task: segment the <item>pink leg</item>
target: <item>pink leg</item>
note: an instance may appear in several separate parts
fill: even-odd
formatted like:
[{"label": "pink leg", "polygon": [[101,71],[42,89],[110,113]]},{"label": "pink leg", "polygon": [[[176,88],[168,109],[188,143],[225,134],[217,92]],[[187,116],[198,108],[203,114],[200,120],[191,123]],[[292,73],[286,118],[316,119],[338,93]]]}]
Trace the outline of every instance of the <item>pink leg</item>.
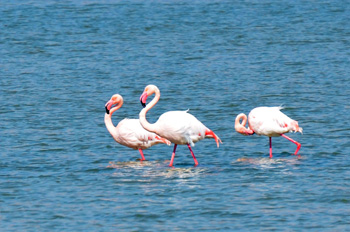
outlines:
[{"label": "pink leg", "polygon": [[272,139],[273,138],[269,137],[270,147],[270,159],[273,157],[272,152]]},{"label": "pink leg", "polygon": [[287,139],[297,145],[297,148],[294,154],[295,155],[297,155],[298,152],[301,146],[302,145],[298,142],[294,140],[283,134],[281,134],[281,136]]},{"label": "pink leg", "polygon": [[140,154],[142,158],[141,159],[140,161],[145,161],[145,159],[142,149],[139,149]]},{"label": "pink leg", "polygon": [[198,164],[198,162],[194,154],[190,145],[188,144],[187,144],[190,151],[193,157],[195,164],[196,167]]},{"label": "pink leg", "polygon": [[172,167],[173,166],[174,156],[175,158],[175,153],[177,146],[177,144],[174,144],[174,147],[171,159],[169,166]]}]

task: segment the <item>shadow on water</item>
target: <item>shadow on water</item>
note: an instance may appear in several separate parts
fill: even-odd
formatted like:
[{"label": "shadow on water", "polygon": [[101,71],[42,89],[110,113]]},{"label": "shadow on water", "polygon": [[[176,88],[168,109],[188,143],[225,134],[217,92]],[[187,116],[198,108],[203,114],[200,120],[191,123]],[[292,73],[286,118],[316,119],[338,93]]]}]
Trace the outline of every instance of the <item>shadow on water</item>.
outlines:
[{"label": "shadow on water", "polygon": [[220,166],[214,165],[201,165],[195,166],[191,163],[185,162],[179,162],[173,167],[168,167],[170,160],[166,160],[140,161],[139,159],[135,161],[117,161],[119,162],[110,161],[106,168],[114,170],[113,176],[123,176],[141,174],[142,172],[142,176],[165,177],[169,178],[173,177],[178,178],[187,178],[205,174],[205,175],[217,173],[223,171],[234,171],[235,167],[243,165],[243,166],[248,165],[257,168],[279,168],[292,165],[299,165],[307,157],[303,156],[295,156],[287,153],[281,154],[284,158],[279,158],[277,154],[272,160],[268,157],[251,157],[253,158],[242,156],[230,162],[229,165]]},{"label": "shadow on water", "polygon": [[134,161],[116,162],[110,161],[108,166],[107,167],[107,168],[118,169],[125,169],[127,168],[138,169],[149,166],[153,166],[155,165],[159,166],[160,164],[159,162],[151,161],[141,161],[137,160],[139,161]]},{"label": "shadow on water", "polygon": [[271,168],[275,168],[280,166],[281,165],[293,165],[300,164],[301,160],[306,159],[302,156],[292,156],[289,158],[274,158],[270,159],[269,157],[249,158],[245,157],[239,158],[235,161],[231,162],[233,163],[237,163],[250,164],[258,167]]},{"label": "shadow on water", "polygon": [[150,177],[180,178],[189,178],[198,176],[204,174],[208,174],[217,172],[216,167],[201,166],[197,166],[180,163],[173,167],[168,167],[170,160],[163,160],[161,161],[137,161],[115,162],[111,161],[107,167],[107,168],[114,169],[115,172],[112,174],[115,176],[121,176],[130,175],[130,172],[143,172],[142,176],[145,177],[149,176]]}]

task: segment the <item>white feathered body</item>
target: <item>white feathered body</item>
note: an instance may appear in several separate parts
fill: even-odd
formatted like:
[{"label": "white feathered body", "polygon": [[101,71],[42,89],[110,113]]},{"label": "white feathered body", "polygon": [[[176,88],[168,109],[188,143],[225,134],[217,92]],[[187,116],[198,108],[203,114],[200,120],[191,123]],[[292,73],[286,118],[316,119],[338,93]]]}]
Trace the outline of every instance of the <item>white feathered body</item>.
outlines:
[{"label": "white feathered body", "polygon": [[154,125],[155,125],[157,129],[156,134],[162,137],[167,139],[173,143],[182,145],[186,144],[190,144],[192,147],[197,142],[205,138],[205,134],[208,128],[195,117],[185,111],[170,111],[161,115],[158,120]]},{"label": "white feathered body", "polygon": [[297,121],[290,118],[286,115],[281,112],[282,107],[256,107],[249,113],[248,118],[249,128],[253,130],[256,134],[261,135],[272,137],[276,137],[288,132],[296,131],[302,132],[302,128],[299,128]]},{"label": "white feathered body", "polygon": [[123,120],[119,122],[117,126],[115,128],[115,132],[114,136],[112,133],[112,135],[116,142],[117,142],[122,145],[135,149],[146,149],[154,145],[162,142],[161,140],[157,139],[156,138],[157,135],[144,129],[141,125],[138,119],[123,119]]}]

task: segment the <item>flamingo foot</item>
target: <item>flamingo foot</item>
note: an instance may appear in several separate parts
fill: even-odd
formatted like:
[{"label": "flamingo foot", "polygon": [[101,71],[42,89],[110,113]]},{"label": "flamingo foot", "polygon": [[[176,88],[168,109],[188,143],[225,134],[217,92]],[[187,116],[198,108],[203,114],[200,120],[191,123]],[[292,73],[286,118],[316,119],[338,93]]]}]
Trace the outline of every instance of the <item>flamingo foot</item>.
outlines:
[{"label": "flamingo foot", "polygon": [[172,155],[171,160],[169,164],[169,167],[173,167],[173,164],[176,150],[177,146],[177,144],[174,144],[174,147]]},{"label": "flamingo foot", "polygon": [[273,156],[272,153],[272,139],[273,138],[269,137],[270,149],[270,158],[271,160]]},{"label": "flamingo foot", "polygon": [[[297,155],[297,154],[301,147],[301,144],[298,142],[294,140],[283,134],[281,134],[281,136],[292,142],[297,145],[297,148],[294,154],[292,155]],[[300,158],[300,155],[299,156]]]},{"label": "flamingo foot", "polygon": [[[298,155],[297,154],[301,147],[301,144],[297,142],[297,148],[294,154],[294,155]],[[300,155],[299,156],[300,158]]]},{"label": "flamingo foot", "polygon": [[142,158],[141,157],[140,161],[145,161],[146,160],[143,153],[142,149],[138,149]]},{"label": "flamingo foot", "polygon": [[194,154],[190,145],[191,144],[187,144],[188,147],[193,157],[195,164],[196,167],[198,164],[198,162]]}]

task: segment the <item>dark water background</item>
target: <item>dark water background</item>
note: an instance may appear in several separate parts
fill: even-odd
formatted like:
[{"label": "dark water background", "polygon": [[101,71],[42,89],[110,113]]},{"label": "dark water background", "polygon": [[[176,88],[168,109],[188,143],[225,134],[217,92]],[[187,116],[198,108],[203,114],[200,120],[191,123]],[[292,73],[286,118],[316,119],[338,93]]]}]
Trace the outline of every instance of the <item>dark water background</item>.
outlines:
[{"label": "dark water background", "polygon": [[[0,223],[3,231],[193,231],[201,230],[220,231],[350,231],[350,128],[349,124],[350,24],[350,6],[347,1],[169,1],[0,1],[0,159]],[[145,151],[147,162],[140,163],[138,152],[115,143],[107,131],[103,122],[105,102],[116,92],[124,96],[124,106],[113,116],[114,124],[126,117],[137,118],[141,108],[139,97],[146,84],[157,84],[162,93],[161,100],[148,116],[150,121],[154,121],[165,111],[187,109],[222,138],[224,143],[217,149],[214,140],[201,141],[193,148],[200,165],[193,168],[193,160],[186,146],[179,146],[174,168],[167,167],[173,147],[159,145]],[[239,112],[247,113],[256,106],[278,106],[284,104],[283,112],[299,122],[305,133],[289,135],[301,143],[300,159],[290,155],[296,146],[283,138],[273,138],[274,159],[268,159],[268,138],[256,136],[246,137],[234,132],[234,119]]]}]

